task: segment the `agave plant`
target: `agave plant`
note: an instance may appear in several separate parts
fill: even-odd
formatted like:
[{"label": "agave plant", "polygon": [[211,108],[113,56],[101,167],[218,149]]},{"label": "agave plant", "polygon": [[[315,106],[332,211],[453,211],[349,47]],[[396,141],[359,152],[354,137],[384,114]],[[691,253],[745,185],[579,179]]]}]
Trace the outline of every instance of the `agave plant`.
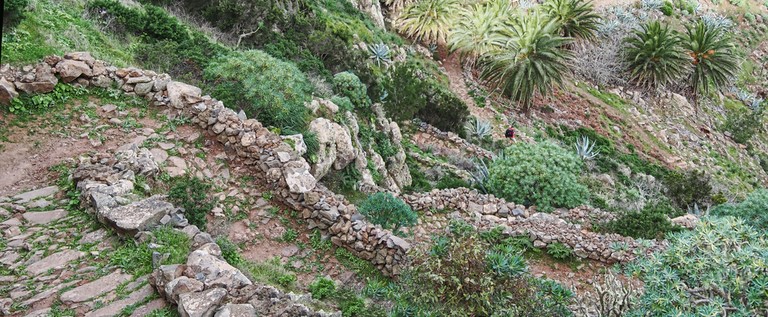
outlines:
[{"label": "agave plant", "polygon": [[595,32],[599,26],[600,17],[594,13],[591,3],[583,0],[548,0],[543,5],[545,12],[558,21],[560,25],[560,34],[566,37],[579,38],[590,40],[595,37]]},{"label": "agave plant", "polygon": [[490,135],[492,130],[490,122],[476,118],[473,118],[467,122],[465,126],[465,129],[469,138],[481,141],[486,137]]},{"label": "agave plant", "polygon": [[572,41],[557,34],[559,26],[557,21],[551,19],[537,10],[512,22],[508,31],[498,35],[497,43],[506,43],[505,49],[485,56],[481,59],[481,72],[480,77],[509,97],[518,102],[527,113],[530,108],[535,94],[547,94],[555,84],[560,84],[564,75],[568,70],[566,62],[573,55],[568,51],[562,48]]},{"label": "agave plant", "polygon": [[463,10],[460,16],[458,23],[452,31],[449,37],[448,45],[451,50],[460,52],[463,56],[473,62],[477,57],[488,53],[498,47],[491,39],[505,28],[510,19],[514,17],[515,10],[509,0],[492,0],[486,3],[480,3],[476,4],[467,10]]},{"label": "agave plant", "polygon": [[386,44],[382,43],[377,43],[379,44],[374,44],[368,45],[368,49],[370,53],[370,59],[374,60],[379,67],[383,63],[386,65],[391,63],[390,52],[390,48]]},{"label": "agave plant", "polygon": [[712,206],[708,205],[707,204],[706,209],[701,209],[697,203],[693,203],[695,204],[692,206],[688,206],[687,211],[688,214],[694,215],[700,217],[709,215],[710,207]]},{"label": "agave plant", "polygon": [[681,78],[685,73],[688,60],[681,46],[681,39],[677,32],[666,26],[662,26],[657,20],[643,25],[640,30],[633,31],[633,35],[625,39],[625,48],[631,80],[640,86],[655,90],[662,86],[670,84]]},{"label": "agave plant", "polygon": [[451,27],[455,22],[458,14],[461,10],[459,0],[424,0],[413,3],[406,7],[402,13],[393,23],[396,29],[407,36],[426,43],[439,44],[446,43],[447,35]]},{"label": "agave plant", "polygon": [[583,136],[577,140],[575,146],[577,154],[582,160],[592,160],[599,155],[599,150],[595,150],[595,142],[592,142],[587,136]]},{"label": "agave plant", "polygon": [[717,90],[721,90],[727,86],[735,75],[738,68],[736,60],[733,51],[733,45],[730,37],[725,34],[724,29],[710,25],[701,20],[693,26],[686,26],[686,31],[687,35],[683,43],[683,47],[692,58],[693,72],[691,76],[691,82],[694,99],[694,108],[698,110],[697,100],[699,91],[702,90],[707,93],[711,85]]}]

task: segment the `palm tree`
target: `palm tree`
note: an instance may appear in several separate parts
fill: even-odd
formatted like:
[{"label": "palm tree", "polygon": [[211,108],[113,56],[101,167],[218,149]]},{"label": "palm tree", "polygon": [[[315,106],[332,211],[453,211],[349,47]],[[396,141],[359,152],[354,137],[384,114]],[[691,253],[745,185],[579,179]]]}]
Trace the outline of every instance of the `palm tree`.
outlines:
[{"label": "palm tree", "polygon": [[632,35],[624,40],[630,79],[641,86],[655,90],[662,86],[669,84],[681,78],[686,70],[687,58],[681,47],[681,39],[678,33],[667,26],[663,26],[657,21],[653,21],[641,26],[641,30],[634,31]]},{"label": "palm tree", "polygon": [[395,20],[394,25],[396,29],[404,34],[417,40],[432,44],[444,44],[448,33],[457,16],[461,9],[460,4],[460,0],[424,0],[413,3],[405,8],[402,14]]},{"label": "palm tree", "polygon": [[560,34],[567,37],[580,38],[588,40],[594,39],[596,31],[600,22],[600,16],[594,13],[591,2],[586,2],[582,0],[548,0],[543,5],[545,12],[553,18],[560,22]]},{"label": "palm tree", "polygon": [[510,24],[508,33],[503,33],[498,36],[507,36],[506,40],[496,39],[498,43],[508,43],[503,50],[487,54],[481,58],[481,78],[488,81],[494,87],[500,89],[502,93],[510,97],[521,105],[527,114],[529,110],[534,96],[537,92],[543,95],[548,93],[555,84],[560,84],[564,75],[568,69],[566,65],[567,60],[571,58],[571,53],[562,47],[570,43],[571,39],[558,35],[559,22],[551,19],[537,10],[521,17]]},{"label": "palm tree", "polygon": [[733,48],[732,39],[726,34],[722,28],[699,21],[693,26],[686,26],[686,31],[687,35],[683,42],[683,47],[692,59],[693,71],[691,75],[691,84],[694,102],[694,108],[698,113],[698,96],[700,89],[708,94],[710,86],[714,86],[715,90],[720,90],[727,86],[736,73],[737,69],[737,63],[733,53]]},{"label": "palm tree", "polygon": [[495,49],[499,49],[498,44],[493,40],[511,21],[516,15],[515,8],[509,0],[491,0],[486,3],[480,3],[476,4],[467,10],[462,10],[459,16],[457,25],[451,32],[448,38],[448,45],[451,50],[460,52],[463,57],[473,61],[478,57],[486,54]]}]

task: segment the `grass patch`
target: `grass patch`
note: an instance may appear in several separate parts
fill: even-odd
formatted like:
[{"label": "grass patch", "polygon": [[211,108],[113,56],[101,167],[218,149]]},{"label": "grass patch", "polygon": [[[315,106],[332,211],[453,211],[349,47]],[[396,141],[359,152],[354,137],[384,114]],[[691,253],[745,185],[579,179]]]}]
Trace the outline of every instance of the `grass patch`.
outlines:
[{"label": "grass patch", "polygon": [[[185,263],[190,250],[190,241],[186,234],[180,231],[165,227],[152,231],[153,237],[151,242],[139,243],[133,240],[126,241],[123,245],[117,248],[113,253],[110,259],[110,264],[121,268],[126,272],[136,276],[140,276],[151,273],[153,269],[153,264],[152,255],[154,251],[163,254],[168,253],[170,256],[165,260],[158,264],[160,265]],[[149,244],[152,243],[159,246],[154,249],[150,249]]]}]

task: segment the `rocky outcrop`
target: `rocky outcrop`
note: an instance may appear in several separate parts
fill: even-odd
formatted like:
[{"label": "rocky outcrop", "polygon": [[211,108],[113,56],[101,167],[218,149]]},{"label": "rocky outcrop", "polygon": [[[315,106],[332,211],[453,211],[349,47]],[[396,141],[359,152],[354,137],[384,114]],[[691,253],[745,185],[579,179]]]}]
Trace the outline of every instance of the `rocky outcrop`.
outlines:
[{"label": "rocky outcrop", "polygon": [[444,132],[424,122],[418,122],[418,132],[413,137],[413,142],[419,147],[424,150],[429,148],[434,154],[447,157],[454,156],[460,156],[470,158],[480,157],[479,158],[491,159],[494,155],[493,153],[467,141],[456,134],[452,132]]},{"label": "rocky outcrop", "polygon": [[381,28],[385,28],[384,21],[384,17],[382,12],[382,8],[379,0],[349,0],[357,9],[367,14],[372,20],[377,27]]},{"label": "rocky outcrop", "polygon": [[317,155],[317,161],[312,167],[312,174],[315,178],[320,179],[324,177],[331,169],[340,170],[344,168],[356,158],[355,153],[351,137],[348,131],[340,125],[322,117],[312,120],[309,126],[309,130],[315,133],[317,137],[319,145],[319,149]]},{"label": "rocky outcrop", "polygon": [[[185,117],[205,131],[209,136],[234,152],[237,159],[250,166],[254,177],[260,180],[275,194],[275,198],[291,208],[301,212],[311,228],[318,228],[331,234],[331,239],[336,245],[346,248],[356,255],[373,260],[376,267],[388,275],[397,274],[404,262],[410,245],[403,243],[389,231],[357,221],[353,227],[351,218],[356,212],[356,207],[317,183],[308,163],[294,151],[295,147],[267,129],[256,119],[248,119],[225,107],[223,103],[206,95],[202,96],[199,88],[172,81],[169,75],[133,68],[116,68],[102,61],[89,59],[90,54],[72,53],[63,58],[54,56],[45,59],[45,63],[19,68],[4,66],[0,69],[0,75],[18,89],[25,84],[35,84],[38,89],[30,92],[44,92],[52,90],[60,70],[51,66],[67,60],[83,62],[62,64],[87,65],[91,73],[85,70],[70,83],[85,86],[115,85],[127,94],[143,97],[151,102],[154,106],[163,107],[168,115]],[[82,200],[96,210],[105,210],[127,205],[136,200],[130,194],[136,174],[152,175],[158,171],[157,164],[150,151],[139,147],[135,144],[122,149],[127,151],[116,157],[107,155],[92,157],[75,171],[73,176],[84,196]],[[161,218],[161,222],[179,218],[182,213],[178,212]],[[53,83],[47,91],[42,84],[50,83],[52,78]],[[335,225],[334,231],[328,230]]]}]

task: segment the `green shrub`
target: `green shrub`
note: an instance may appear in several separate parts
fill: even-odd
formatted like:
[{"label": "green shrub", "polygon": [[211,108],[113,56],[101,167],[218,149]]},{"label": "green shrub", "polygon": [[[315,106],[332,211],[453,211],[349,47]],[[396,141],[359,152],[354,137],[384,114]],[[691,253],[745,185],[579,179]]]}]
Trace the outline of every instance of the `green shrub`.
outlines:
[{"label": "green shrub", "polygon": [[651,255],[631,270],[642,278],[645,291],[637,308],[627,316],[633,317],[646,316],[722,316],[727,309],[729,316],[761,316],[768,312],[768,273],[765,269],[766,253],[768,242],[765,235],[749,226],[742,220],[730,217],[718,218],[710,218],[704,217],[693,231],[686,231],[669,236],[669,246],[665,251]]},{"label": "green shrub", "polygon": [[587,188],[578,181],[582,163],[574,154],[550,142],[541,142],[536,144],[524,143],[518,143],[507,148],[504,152],[504,158],[496,160],[489,165],[489,176],[486,182],[486,188],[496,196],[527,205],[536,205],[540,211],[548,211],[558,207],[573,208],[586,202],[589,196]]},{"label": "green shrub", "polygon": [[356,75],[350,72],[342,72],[334,75],[333,82],[334,92],[349,99],[353,105],[364,109],[368,107],[371,102],[367,94],[367,88]]},{"label": "green shrub", "polygon": [[470,184],[464,180],[460,178],[453,175],[449,175],[444,177],[443,177],[435,184],[435,188],[439,189],[458,188],[471,188]]},{"label": "green shrub", "polygon": [[650,239],[663,239],[667,233],[674,232],[680,232],[682,228],[670,222],[668,218],[680,215],[680,211],[676,210],[671,206],[664,204],[658,204],[654,205],[647,205],[641,211],[635,212],[626,212],[620,215],[617,219],[604,224],[601,230],[635,238]]},{"label": "green shrub", "polygon": [[[190,242],[188,236],[183,232],[169,228],[164,227],[152,231],[152,239],[141,243],[139,243],[132,239],[126,241],[112,252],[109,258],[109,264],[120,268],[125,272],[138,276],[151,273],[153,269],[153,264],[161,265],[172,264],[180,264],[185,263],[190,250]],[[153,252],[157,252],[162,255],[168,253],[169,257],[160,263],[153,263]],[[157,245],[159,247],[153,248],[149,247],[150,243]]]},{"label": "green shrub", "polygon": [[571,249],[565,245],[559,242],[551,244],[547,246],[547,253],[555,259],[558,260],[565,260],[570,258],[573,254]]},{"label": "green shrub", "polygon": [[406,203],[388,193],[375,193],[370,196],[358,206],[358,211],[368,219],[372,223],[380,225],[385,229],[391,229],[397,231],[400,227],[407,226],[411,226],[416,224],[418,216]]},{"label": "green shrub", "polygon": [[469,111],[465,103],[448,88],[446,86],[433,82],[428,92],[427,105],[418,112],[418,116],[424,121],[444,131],[452,131],[462,136],[465,132],[464,127],[466,120],[469,115]]},{"label": "green shrub", "polygon": [[116,0],[96,0],[88,3],[88,8],[92,11],[98,14],[105,12],[114,17],[117,22],[122,26],[124,31],[137,35],[142,35],[153,40],[169,40],[177,42],[182,42],[188,40],[189,36],[185,27],[174,17],[161,8],[150,4],[145,4],[143,12],[140,8],[127,7]]},{"label": "green shrub", "polygon": [[730,132],[732,139],[738,143],[743,144],[747,144],[752,137],[759,132],[762,125],[763,119],[762,111],[753,111],[745,107],[739,107],[739,108],[727,111],[726,121],[721,129]]},{"label": "green shrub", "polygon": [[239,247],[233,243],[225,237],[220,237],[216,239],[216,242],[219,246],[222,252],[222,257],[231,265],[236,267],[242,264],[244,260],[239,253]]},{"label": "green shrub", "polygon": [[296,282],[297,278],[295,274],[291,273],[286,273],[288,274],[284,274],[277,277],[277,283],[282,286],[285,287],[290,287]]},{"label": "green shrub", "polygon": [[23,17],[24,11],[28,4],[28,0],[4,0],[3,3],[3,25],[8,26],[12,25],[19,21]]},{"label": "green shrub", "polygon": [[413,267],[405,271],[400,278],[399,300],[394,310],[396,316],[414,315],[419,316],[529,316],[532,311],[536,311],[536,316],[570,316],[567,306],[572,294],[564,288],[537,280],[529,275],[521,251],[507,245],[493,245],[484,241],[475,233],[459,234],[434,239],[436,245],[430,250],[413,255]]},{"label": "green shrub", "polygon": [[660,9],[661,12],[666,16],[672,16],[674,13],[674,5],[669,1],[665,1]]},{"label": "green shrub", "polygon": [[407,61],[403,63],[396,64],[389,72],[382,82],[382,87],[385,92],[386,98],[384,98],[383,104],[388,116],[397,121],[404,121],[413,119],[420,110],[426,107],[427,101],[426,91],[428,86],[425,81],[420,78],[420,74],[423,74],[419,65],[413,61]]},{"label": "green shrub", "polygon": [[237,51],[213,60],[204,72],[206,79],[214,83],[213,96],[222,101],[229,107],[242,109],[250,117],[256,118],[266,126],[273,126],[285,130],[289,130],[302,132],[306,130],[309,113],[304,103],[311,99],[312,86],[302,72],[295,65],[277,59],[261,51],[255,50]]},{"label": "green shrub", "polygon": [[731,216],[743,219],[746,222],[759,229],[768,230],[768,190],[761,188],[751,193],[747,198],[747,199],[737,204],[730,203],[717,206],[711,210],[711,214],[721,216]]},{"label": "green shrub", "polygon": [[314,281],[310,284],[309,284],[308,288],[313,298],[321,300],[334,295],[336,288],[335,282],[332,280],[324,277],[320,277]]},{"label": "green shrub", "polygon": [[670,173],[662,180],[667,188],[666,195],[675,206],[684,210],[695,205],[703,206],[711,202],[711,194],[712,188],[710,182],[710,177],[706,175],[703,171],[694,171],[693,170],[683,173],[674,171]]},{"label": "green shrub", "polygon": [[350,111],[348,112],[353,112],[354,110],[354,105],[351,100],[347,97],[337,96],[339,95],[333,95],[330,100],[339,107],[339,110],[343,112]]},{"label": "green shrub", "polygon": [[213,186],[204,182],[197,178],[188,176],[176,178],[171,181],[172,185],[169,191],[168,196],[169,201],[175,205],[184,209],[185,216],[191,224],[198,226],[201,230],[205,230],[207,221],[206,216],[212,209],[215,205],[213,199],[207,195]]}]

